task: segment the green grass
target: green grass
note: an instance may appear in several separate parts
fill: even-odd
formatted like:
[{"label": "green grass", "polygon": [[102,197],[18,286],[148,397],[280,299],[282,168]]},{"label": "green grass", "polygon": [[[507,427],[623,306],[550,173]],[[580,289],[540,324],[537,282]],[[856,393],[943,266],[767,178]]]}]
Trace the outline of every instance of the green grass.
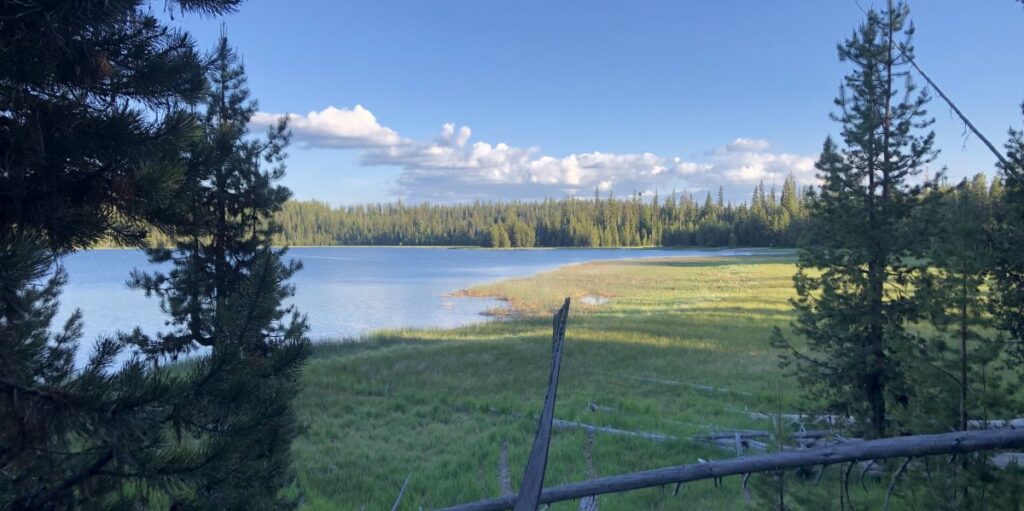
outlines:
[{"label": "green grass", "polygon": [[[744,411],[799,411],[798,397],[784,378],[768,340],[771,328],[788,326],[794,267],[790,254],[739,259],[721,258],[640,260],[590,263],[472,289],[467,294],[503,297],[517,313],[509,319],[449,330],[383,331],[362,342],[320,345],[306,368],[296,406],[308,429],[294,446],[300,486],[306,509],[389,509],[405,477],[412,474],[401,509],[435,508],[499,495],[498,460],[500,442],[508,441],[514,488],[518,486],[545,393],[550,360],[550,315],[567,295],[575,298],[570,318],[555,416],[561,419],[674,435],[680,440],[658,443],[627,437],[597,435],[593,456],[599,476],[726,457],[730,454],[688,440],[711,427],[771,428],[768,423],[754,423]],[[671,488],[657,488],[600,497],[601,509],[734,509],[744,507],[737,477],[716,489],[711,481],[687,484],[681,497],[671,497]],[[586,479],[583,449],[587,437],[583,432],[556,431],[551,442],[546,486]],[[692,387],[643,381],[629,376],[670,380],[728,388],[731,392],[707,392]],[[588,306],[578,299],[586,294],[611,298],[604,305]],[[615,412],[589,412],[587,402],[615,408]],[[576,509],[579,504],[569,501],[552,509]]]}]

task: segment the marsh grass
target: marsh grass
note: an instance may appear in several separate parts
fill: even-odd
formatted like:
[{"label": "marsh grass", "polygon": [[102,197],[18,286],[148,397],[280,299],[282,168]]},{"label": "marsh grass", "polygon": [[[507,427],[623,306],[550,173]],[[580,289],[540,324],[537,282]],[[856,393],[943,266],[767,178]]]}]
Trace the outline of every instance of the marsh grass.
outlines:
[{"label": "marsh grass", "polygon": [[[380,332],[360,342],[321,344],[305,370],[296,406],[308,429],[295,444],[300,489],[307,509],[389,509],[405,477],[412,472],[402,509],[432,508],[500,495],[498,472],[499,445],[507,440],[514,488],[518,488],[546,388],[550,353],[550,315],[566,296],[594,295],[610,298],[603,305],[572,304],[555,417],[562,419],[675,436],[677,440],[659,443],[633,438],[597,434],[593,457],[599,476],[726,457],[731,454],[689,440],[690,436],[717,428],[771,428],[749,418],[749,411],[801,410],[797,392],[778,393],[787,385],[768,340],[772,327],[788,327],[794,265],[791,256],[751,258],[664,259],[603,262],[575,265],[527,278],[510,280],[467,290],[468,295],[502,297],[515,312],[514,318],[448,330],[401,330]],[[711,481],[688,484],[676,498],[668,487],[600,497],[600,509],[735,509],[745,506],[738,478],[730,478],[717,489]],[[556,431],[551,444],[546,486],[586,479],[583,432]],[[670,380],[729,389],[717,392],[641,379]],[[589,411],[590,401],[615,411]],[[569,501],[552,509],[576,509],[579,504]]]}]

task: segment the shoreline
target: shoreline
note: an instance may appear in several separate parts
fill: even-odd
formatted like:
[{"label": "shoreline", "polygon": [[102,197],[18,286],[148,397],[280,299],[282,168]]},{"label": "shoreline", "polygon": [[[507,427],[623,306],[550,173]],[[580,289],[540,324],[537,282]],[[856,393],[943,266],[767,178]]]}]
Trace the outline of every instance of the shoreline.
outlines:
[{"label": "shoreline", "polygon": [[[676,251],[714,251],[737,250],[774,251],[795,251],[797,247],[753,247],[741,246],[733,247],[725,246],[701,247],[687,246],[626,246],[604,247],[578,247],[574,246],[552,247],[516,247],[500,248],[469,245],[275,245],[271,247],[276,249],[285,248],[289,249],[304,248],[339,248],[362,249],[387,248],[398,249],[461,250],[502,251],[512,252],[517,251],[552,251],[556,250],[577,251],[600,250],[653,250]],[[78,252],[99,251],[133,250],[140,251],[149,247],[93,247],[81,250]]]},{"label": "shoreline", "polygon": [[[793,257],[797,249],[752,247],[747,248],[724,249],[706,248],[708,252],[721,252],[729,250],[751,250],[751,253],[730,255],[722,254],[691,256],[680,255],[648,258],[636,257],[569,262],[528,275],[503,277],[493,280],[481,282],[459,289],[444,293],[440,296],[451,298],[491,300],[501,302],[501,306],[484,309],[478,313],[478,320],[455,326],[449,326],[380,328],[361,334],[356,337],[324,337],[313,344],[328,343],[370,342],[373,338],[395,331],[450,331],[472,325],[508,321],[530,317],[529,311],[516,306],[510,296],[493,291],[479,290],[481,288],[500,286],[511,281],[534,279],[541,275],[553,273],[569,268],[596,264],[621,263],[632,261],[685,261],[699,259],[758,258],[756,257],[779,258]],[[603,306],[618,295],[602,292],[588,292],[572,297],[577,306],[588,308]],[[603,250],[603,248],[575,247],[567,247],[585,250]],[[535,249],[484,249],[488,250],[537,250]],[[587,303],[587,298],[593,298],[601,303]],[[435,248],[433,247],[394,247],[398,248]]]}]

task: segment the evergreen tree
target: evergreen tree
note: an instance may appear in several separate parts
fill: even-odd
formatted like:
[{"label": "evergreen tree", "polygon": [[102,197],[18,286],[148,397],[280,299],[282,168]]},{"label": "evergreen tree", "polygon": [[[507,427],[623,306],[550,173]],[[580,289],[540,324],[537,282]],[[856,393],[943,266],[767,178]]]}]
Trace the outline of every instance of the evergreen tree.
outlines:
[{"label": "evergreen tree", "polygon": [[[966,431],[968,419],[981,416],[981,410],[993,408],[993,403],[983,403],[984,399],[991,399],[999,375],[989,367],[1000,357],[1002,343],[992,336],[993,326],[986,294],[984,290],[992,264],[991,240],[992,216],[984,174],[980,174],[971,181],[965,180],[952,190],[935,192],[943,194],[940,200],[930,202],[923,210],[930,226],[926,256],[931,265],[930,271],[922,273],[916,283],[918,301],[923,305],[936,333],[919,355],[933,372],[938,371],[938,383],[919,390],[934,395],[922,402],[932,408],[924,414],[931,420],[941,418],[945,431],[949,426]],[[980,374],[989,373],[982,387]],[[959,405],[952,407],[947,404],[952,402]],[[956,384],[950,388],[950,379]]]},{"label": "evergreen tree", "polygon": [[796,180],[794,175],[791,172],[784,181],[780,202],[781,202],[781,207],[787,211],[791,217],[797,217],[800,213],[800,200],[798,194]]},{"label": "evergreen tree", "polygon": [[[170,435],[179,413],[187,409],[198,385],[192,374],[153,368],[126,353],[129,335],[100,339],[83,367],[74,366],[81,332],[81,315],[76,313],[58,332],[50,331],[65,273],[54,264],[61,255],[109,239],[120,245],[138,245],[154,227],[171,229],[180,222],[171,199],[184,173],[181,156],[194,136],[195,122],[187,108],[201,99],[205,87],[204,64],[188,34],[166,25],[141,1],[61,3],[28,0],[0,4],[0,101],[4,113],[0,118],[0,191],[0,365],[0,507],[14,509],[113,508],[148,507],[150,490],[157,491],[204,476],[198,460],[171,449]],[[239,0],[190,0],[170,3],[183,11],[216,14],[232,11]]]},{"label": "evergreen tree", "polygon": [[917,134],[931,123],[925,117],[926,93],[917,93],[907,71],[907,56],[913,56],[907,6],[899,1],[882,12],[870,11],[861,27],[839,48],[840,59],[853,64],[836,101],[840,111],[834,118],[841,124],[844,148],[827,139],[817,165],[823,183],[820,196],[812,203],[808,239],[801,244],[795,281],[797,294],[795,332],[807,339],[809,353],[800,352],[776,329],[773,342],[791,350],[783,364],[795,366],[800,381],[834,411],[859,419],[865,436],[880,437],[890,432],[892,404],[906,407],[910,392],[903,365],[903,356],[916,341],[906,324],[917,316],[908,286],[919,270],[913,258],[918,248],[908,221],[920,203],[920,188],[908,184],[933,156],[933,133]]},{"label": "evergreen tree", "polygon": [[1006,148],[1007,164],[1001,166],[1002,175],[1001,186],[997,192],[994,180],[991,194],[997,203],[996,214],[995,249],[993,299],[994,312],[1004,330],[1008,333],[1014,354],[1018,362],[1024,359],[1024,293],[1024,248],[1024,131],[1011,129]]},{"label": "evergreen tree", "polygon": [[211,85],[203,112],[202,135],[189,151],[188,169],[177,199],[189,218],[174,237],[176,247],[148,250],[152,263],[172,265],[168,272],[133,273],[132,285],[158,297],[169,316],[171,331],[151,339],[136,333],[135,342],[154,365],[206,347],[210,353],[193,363],[195,373],[202,375],[203,385],[191,409],[175,423],[177,433],[190,439],[175,446],[180,451],[210,460],[206,477],[175,492],[174,498],[208,508],[279,508],[289,504],[279,493],[291,480],[289,447],[299,428],[291,408],[299,370],[309,351],[305,319],[281,303],[294,291],[285,281],[299,268],[298,262],[283,262],[284,251],[271,248],[271,236],[278,228],[271,218],[289,196],[288,190],[274,184],[284,173],[283,160],[288,137],[284,121],[271,128],[265,140],[253,139],[246,128],[257,107],[247,90],[244,70],[223,35],[212,57],[208,79]]}]

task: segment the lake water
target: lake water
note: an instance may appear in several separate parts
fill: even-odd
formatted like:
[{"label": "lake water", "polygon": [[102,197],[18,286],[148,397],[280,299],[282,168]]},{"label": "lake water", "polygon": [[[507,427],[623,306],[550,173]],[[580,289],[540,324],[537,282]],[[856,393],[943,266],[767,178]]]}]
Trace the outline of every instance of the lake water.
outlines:
[{"label": "lake water", "polygon": [[[453,327],[483,320],[482,312],[501,303],[492,299],[450,297],[450,293],[478,284],[513,277],[527,276],[567,264],[610,259],[720,255],[739,256],[751,254],[742,250],[587,249],[527,250],[495,250],[387,247],[325,247],[321,248],[293,248],[287,254],[302,261],[305,267],[291,280],[297,289],[293,301],[300,311],[308,315],[313,340],[351,338],[382,328],[421,327]],[[142,292],[128,289],[125,284],[132,268],[150,268],[143,252],[136,250],[99,250],[72,254],[62,260],[70,278],[61,299],[61,321],[76,307],[83,311],[85,324],[83,346],[87,346],[98,336],[139,326],[147,334],[165,330],[165,318],[155,298],[146,298]]]}]

